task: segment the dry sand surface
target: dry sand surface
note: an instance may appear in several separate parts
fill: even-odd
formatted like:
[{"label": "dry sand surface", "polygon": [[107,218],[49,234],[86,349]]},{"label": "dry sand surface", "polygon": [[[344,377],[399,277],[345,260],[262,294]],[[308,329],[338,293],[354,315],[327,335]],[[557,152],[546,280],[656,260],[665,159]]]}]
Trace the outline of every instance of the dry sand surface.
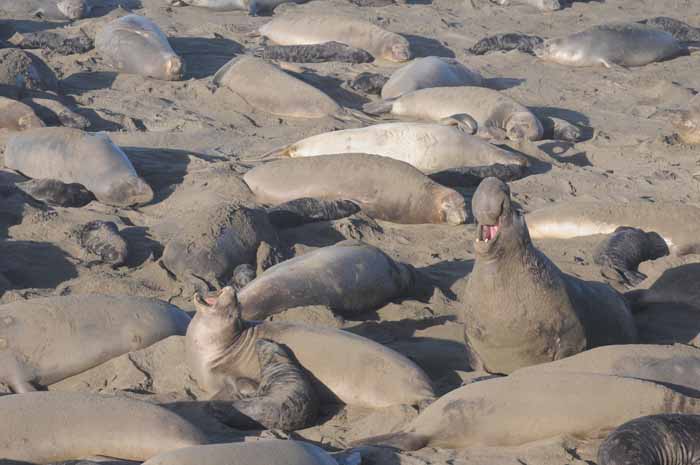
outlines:
[{"label": "dry sand surface", "polygon": [[[253,165],[244,159],[328,130],[358,127],[362,124],[331,119],[299,120],[276,117],[257,111],[228,90],[211,86],[212,75],[229,59],[258,47],[258,39],[250,35],[270,17],[249,17],[245,12],[216,12],[194,7],[170,7],[165,0],[100,0],[92,17],[73,24],[87,30],[121,14],[117,3],[156,22],[169,37],[174,50],[187,62],[184,81],[168,82],[112,72],[95,51],[67,57],[34,49],[57,73],[65,100],[91,121],[90,131],[105,131],[122,148],[156,193],[155,202],[137,209],[119,209],[94,202],[81,209],[47,208],[26,203],[18,212],[5,197],[0,209],[0,269],[10,282],[0,301],[85,293],[125,294],[161,298],[189,311],[193,309],[190,286],[172,277],[158,260],[177,225],[186,221],[201,204],[223,198],[251,202],[242,192],[240,177]],[[286,12],[338,12],[362,18],[409,38],[416,55],[454,57],[485,75],[487,86],[498,89],[544,115],[560,117],[585,128],[586,140],[578,143],[550,141],[529,142],[517,147],[532,158],[533,174],[510,184],[514,198],[526,211],[572,199],[675,201],[700,207],[700,182],[692,177],[700,171],[700,152],[676,141],[665,110],[682,108],[700,88],[699,53],[634,69],[572,68],[541,62],[533,56],[517,52],[472,56],[466,49],[488,34],[515,32],[555,37],[613,20],[634,21],[666,14],[700,26],[700,2],[693,0],[637,0],[577,1],[561,11],[543,13],[529,6],[500,7],[485,0],[417,0],[380,7],[359,7],[345,0],[315,0],[302,5],[281,5],[274,15]],[[339,326],[387,345],[415,360],[430,376],[441,394],[479,376],[466,363],[457,293],[471,270],[475,226],[401,225],[377,221],[359,215],[345,219],[282,231],[279,236],[298,253],[352,238],[365,241],[430,275],[437,284],[423,300],[398,301],[354,321],[341,320],[322,310],[290,311],[275,318]],[[201,394],[187,374],[183,359],[183,338],[173,337],[142,351],[119,358],[53,387],[101,392],[128,391],[137,396],[162,401],[187,414],[187,402]],[[423,464],[574,464],[594,460],[597,444],[567,437],[514,449],[480,450],[422,450],[408,454],[376,449],[364,463],[416,465]],[[407,407],[375,411],[326,405],[318,426],[291,434],[337,451],[354,439],[395,431],[418,413]],[[373,98],[351,90],[346,82],[364,70],[388,75],[399,65],[382,62],[356,65],[337,63],[294,65],[299,77],[329,94],[343,106],[358,109]],[[72,225],[98,219],[117,223],[132,250],[126,264],[115,269],[81,254],[68,237]],[[588,279],[603,280],[591,256],[601,237],[570,240],[549,240],[536,243],[563,271]],[[216,440],[239,438],[244,435],[203,418],[195,418]],[[20,32],[48,27],[30,18],[14,23]],[[0,170],[0,186],[13,184],[20,178],[9,170]],[[652,269],[642,287],[648,287],[661,271]],[[468,201],[474,190],[462,189]],[[700,261],[698,255],[684,261]]]}]

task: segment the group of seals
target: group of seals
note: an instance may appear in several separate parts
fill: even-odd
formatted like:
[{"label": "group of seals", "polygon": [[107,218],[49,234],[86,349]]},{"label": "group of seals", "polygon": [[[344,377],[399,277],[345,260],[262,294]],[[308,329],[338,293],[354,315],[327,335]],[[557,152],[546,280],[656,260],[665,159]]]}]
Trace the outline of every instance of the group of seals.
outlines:
[{"label": "group of seals", "polygon": [[41,18],[51,20],[77,20],[85,17],[91,12],[91,5],[89,0],[25,0],[21,1],[7,0],[0,1],[0,9],[8,13],[22,15],[22,14],[36,16]]}]

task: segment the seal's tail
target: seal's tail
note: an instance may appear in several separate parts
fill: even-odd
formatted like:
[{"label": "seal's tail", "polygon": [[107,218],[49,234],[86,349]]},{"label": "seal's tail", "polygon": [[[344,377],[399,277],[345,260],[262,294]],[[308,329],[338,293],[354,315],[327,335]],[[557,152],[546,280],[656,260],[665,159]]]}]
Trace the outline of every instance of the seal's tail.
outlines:
[{"label": "seal's tail", "polygon": [[429,437],[415,433],[407,432],[399,432],[397,433],[393,433],[371,437],[356,441],[350,444],[351,447],[376,446],[390,447],[401,450],[411,451],[420,449],[426,446],[428,443]]},{"label": "seal's tail", "polygon": [[377,115],[388,113],[392,110],[394,99],[390,99],[388,100],[380,100],[375,102],[371,102],[363,105],[363,111],[368,114]]}]

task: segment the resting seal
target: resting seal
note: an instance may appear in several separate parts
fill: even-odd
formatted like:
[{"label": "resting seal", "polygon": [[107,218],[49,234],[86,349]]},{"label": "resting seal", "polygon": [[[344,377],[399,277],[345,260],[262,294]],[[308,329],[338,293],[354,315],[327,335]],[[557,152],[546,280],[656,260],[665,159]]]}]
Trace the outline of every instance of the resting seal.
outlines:
[{"label": "resting seal", "polygon": [[32,108],[25,104],[9,98],[4,97],[0,97],[0,128],[12,132],[21,131],[45,127],[44,123],[35,113]]},{"label": "resting seal", "polygon": [[311,198],[300,198],[278,205],[267,210],[269,220],[272,225],[279,229],[290,228],[296,227],[308,223],[320,221],[331,221],[347,217],[355,214],[360,211],[360,207],[352,201],[346,200],[323,200]]},{"label": "resting seal", "polygon": [[562,8],[561,2],[558,0],[491,0],[492,2],[502,6],[509,6],[514,3],[519,4],[531,5],[543,11],[556,11]]},{"label": "resting seal", "polygon": [[91,12],[91,7],[88,0],[24,0],[20,1],[6,0],[0,3],[0,8],[4,11],[13,15],[31,15],[39,17],[45,20],[77,20],[85,17]]},{"label": "resting seal", "polygon": [[170,4],[174,6],[179,6],[188,5],[210,9],[216,11],[230,11],[243,10],[248,12],[252,17],[261,14],[270,14],[278,6],[285,3],[304,3],[305,0],[171,0]]},{"label": "resting seal", "polygon": [[55,206],[79,208],[84,206],[95,200],[95,196],[82,185],[77,183],[66,183],[53,179],[35,179],[16,184],[17,188],[36,200]]},{"label": "resting seal", "polygon": [[700,102],[696,99],[692,99],[687,110],[673,112],[670,121],[673,128],[682,142],[691,145],[696,145],[700,144]]},{"label": "resting seal", "polygon": [[274,60],[298,63],[319,63],[332,61],[354,63],[367,63],[375,60],[367,51],[356,48],[337,42],[326,42],[328,43],[305,45],[271,46],[261,47],[255,51],[255,55],[268,60]]},{"label": "resting seal", "polygon": [[568,357],[584,350],[603,345],[633,343],[637,337],[635,323],[623,297],[606,284],[584,281],[563,273],[532,244],[522,213],[511,203],[509,187],[496,178],[487,178],[478,187],[472,199],[472,209],[478,224],[477,238],[474,243],[475,263],[461,298],[464,303],[465,338],[475,368],[497,373],[510,373],[518,368]]},{"label": "resting seal", "polygon": [[486,37],[478,41],[475,45],[468,49],[470,53],[477,55],[483,55],[491,52],[500,51],[508,51],[515,50],[527,53],[534,54],[533,50],[537,46],[542,44],[544,39],[540,37],[517,33],[504,33]]},{"label": "resting seal", "polygon": [[416,59],[396,70],[382,88],[381,95],[383,99],[396,98],[406,93],[425,88],[436,87],[461,86],[478,86],[482,84],[483,80],[482,76],[477,72],[469,69],[456,60],[431,56]]},{"label": "resting seal", "polygon": [[58,80],[53,70],[37,56],[15,48],[5,48],[0,51],[0,95],[14,99],[18,99],[25,90],[47,91],[57,93],[59,89]]}]

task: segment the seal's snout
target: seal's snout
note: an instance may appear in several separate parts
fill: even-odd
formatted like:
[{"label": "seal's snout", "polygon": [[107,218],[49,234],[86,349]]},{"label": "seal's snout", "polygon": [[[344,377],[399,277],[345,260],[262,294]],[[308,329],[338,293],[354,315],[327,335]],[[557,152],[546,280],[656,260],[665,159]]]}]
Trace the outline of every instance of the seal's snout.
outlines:
[{"label": "seal's snout", "polygon": [[227,286],[217,293],[210,296],[203,297],[198,291],[193,296],[193,301],[198,312],[209,312],[217,310],[227,310],[231,307],[235,307],[238,305],[237,294],[233,287]]},{"label": "seal's snout", "polygon": [[502,181],[496,178],[490,177],[482,181],[476,191],[472,200],[472,205],[473,213],[480,227],[480,234],[484,232],[482,226],[489,226],[495,228],[485,231],[489,240],[491,234],[498,231],[501,215],[503,214],[505,205],[510,202],[510,191],[508,186]]},{"label": "seal's snout", "polygon": [[175,81],[180,80],[184,77],[185,67],[184,63],[180,57],[175,55],[171,57],[166,61],[165,66],[165,76],[167,80]]},{"label": "seal's snout", "polygon": [[459,193],[454,193],[444,199],[442,205],[442,211],[445,221],[451,225],[458,225],[466,223],[468,216],[466,204],[463,197]]},{"label": "seal's snout", "polygon": [[410,49],[410,45],[407,43],[396,43],[391,46],[391,50],[390,54],[394,61],[398,62],[402,62],[410,60],[412,58],[412,54]]},{"label": "seal's snout", "polygon": [[91,8],[87,1],[88,0],[64,0],[57,3],[57,7],[62,14],[71,20],[76,20],[81,19],[87,16],[90,12]]}]

